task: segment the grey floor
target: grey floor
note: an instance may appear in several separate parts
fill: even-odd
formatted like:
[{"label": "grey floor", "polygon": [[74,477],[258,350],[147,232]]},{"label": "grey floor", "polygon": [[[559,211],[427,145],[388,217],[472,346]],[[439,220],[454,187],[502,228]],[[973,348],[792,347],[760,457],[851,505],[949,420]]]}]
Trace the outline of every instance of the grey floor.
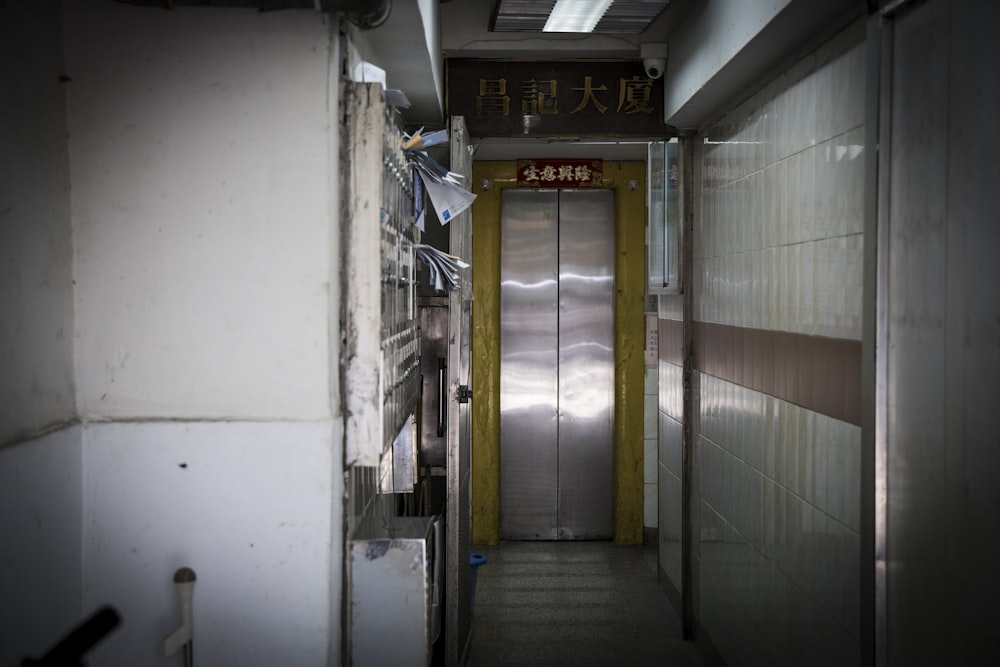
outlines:
[{"label": "grey floor", "polygon": [[654,665],[686,667],[702,666],[691,644],[681,640],[681,625],[657,583],[655,547],[619,547],[610,542],[503,542],[497,547],[475,547],[473,551],[487,556],[487,564],[479,568],[468,667],[490,667],[496,665],[608,665],[635,666]]}]

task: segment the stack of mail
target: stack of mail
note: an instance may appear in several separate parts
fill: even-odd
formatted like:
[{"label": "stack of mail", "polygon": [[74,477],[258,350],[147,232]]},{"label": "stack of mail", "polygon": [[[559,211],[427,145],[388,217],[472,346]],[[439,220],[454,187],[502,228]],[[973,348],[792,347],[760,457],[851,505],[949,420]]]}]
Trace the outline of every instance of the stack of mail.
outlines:
[{"label": "stack of mail", "polygon": [[449,255],[431,246],[423,244],[414,244],[414,249],[417,256],[422,262],[428,266],[430,274],[430,282],[438,292],[456,289],[459,281],[458,268],[467,268],[471,266],[455,256]]},{"label": "stack of mail", "polygon": [[430,147],[448,143],[449,139],[448,131],[443,129],[424,134],[423,132],[424,128],[422,127],[412,135],[403,133],[403,146],[404,150],[422,150]]},{"label": "stack of mail", "polygon": [[[447,131],[437,131],[422,137],[419,131],[412,136],[405,137],[404,154],[415,170],[414,178],[420,180],[425,187],[442,225],[446,224],[469,207],[477,196],[465,190],[461,184],[461,176],[450,171],[431,158],[424,152],[414,147],[425,147],[447,142]],[[423,231],[422,216],[419,216],[417,222],[419,228]]]}]

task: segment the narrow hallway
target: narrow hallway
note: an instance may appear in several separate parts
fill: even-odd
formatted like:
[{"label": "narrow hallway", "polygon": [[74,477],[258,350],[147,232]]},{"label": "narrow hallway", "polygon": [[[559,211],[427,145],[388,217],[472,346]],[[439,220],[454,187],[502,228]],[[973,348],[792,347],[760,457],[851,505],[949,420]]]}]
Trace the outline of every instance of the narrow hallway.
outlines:
[{"label": "narrow hallway", "polygon": [[[0,536],[0,667],[58,662],[105,667],[179,667],[187,650],[164,637],[189,638],[200,665],[248,667],[482,667],[493,665],[784,667],[928,667],[1000,664],[994,633],[1000,625],[1000,65],[999,0],[0,0]],[[470,551],[486,554],[472,608]]]},{"label": "narrow hallway", "polygon": [[622,547],[609,542],[503,542],[497,547],[476,547],[476,551],[488,557],[487,564],[479,568],[468,667],[490,667],[500,665],[668,665],[682,667],[703,665],[691,644],[681,639],[681,623],[656,582],[656,547]]}]

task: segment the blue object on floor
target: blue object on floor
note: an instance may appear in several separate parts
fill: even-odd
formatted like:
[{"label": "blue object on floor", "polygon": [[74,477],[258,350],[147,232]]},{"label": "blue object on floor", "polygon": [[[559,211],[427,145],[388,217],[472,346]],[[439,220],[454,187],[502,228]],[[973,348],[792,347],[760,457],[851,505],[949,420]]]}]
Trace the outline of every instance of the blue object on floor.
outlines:
[{"label": "blue object on floor", "polygon": [[475,603],[476,584],[478,568],[486,563],[487,559],[484,555],[471,553],[470,558],[471,573],[470,576],[470,612],[474,609]]}]

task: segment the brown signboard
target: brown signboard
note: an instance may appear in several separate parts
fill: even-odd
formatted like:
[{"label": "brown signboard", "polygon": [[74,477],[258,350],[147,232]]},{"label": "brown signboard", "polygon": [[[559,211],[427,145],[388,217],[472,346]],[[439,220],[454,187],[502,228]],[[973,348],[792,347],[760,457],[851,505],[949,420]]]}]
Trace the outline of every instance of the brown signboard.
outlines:
[{"label": "brown signboard", "polygon": [[663,122],[663,80],[647,78],[641,60],[526,61],[478,59],[448,59],[447,64],[447,115],[463,115],[472,137],[513,137],[520,136],[551,137],[582,136],[662,138],[675,136],[674,129]]}]

